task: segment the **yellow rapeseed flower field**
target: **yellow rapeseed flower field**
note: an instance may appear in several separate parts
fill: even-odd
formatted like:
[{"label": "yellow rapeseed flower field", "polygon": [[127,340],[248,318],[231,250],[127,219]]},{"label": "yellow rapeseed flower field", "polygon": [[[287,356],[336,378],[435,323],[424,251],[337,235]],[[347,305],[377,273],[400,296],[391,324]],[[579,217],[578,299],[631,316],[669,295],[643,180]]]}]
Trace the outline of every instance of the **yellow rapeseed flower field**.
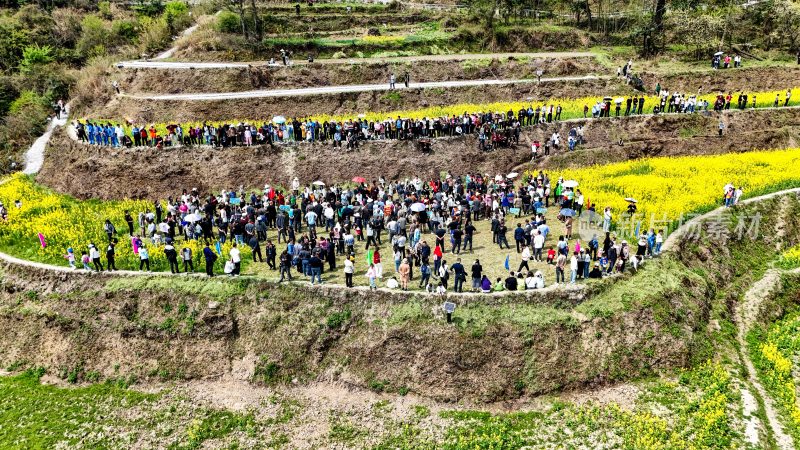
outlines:
[{"label": "yellow rapeseed flower field", "polygon": [[[103,201],[92,200],[80,201],[65,195],[57,194],[42,186],[35,184],[30,177],[16,174],[0,185],[0,199],[8,212],[7,220],[0,222],[0,250],[22,258],[60,265],[66,265],[67,248],[73,248],[79,268],[81,252],[88,251],[88,245],[93,242],[100,251],[105,263],[105,248],[109,240],[103,230],[103,223],[107,218],[114,224],[119,234],[119,242],[116,248],[116,264],[119,269],[138,270],[139,258],[134,253],[123,214],[128,209],[136,222],[138,213],[151,209],[153,203],[137,200]],[[151,245],[149,239],[143,239],[148,248],[152,271],[169,270],[163,250],[163,244],[159,246]],[[177,251],[186,246],[192,250],[196,269],[203,270],[200,265],[204,246],[200,240],[185,241],[181,239],[176,245]],[[220,268],[231,246],[229,241],[222,247],[223,253],[217,263]],[[248,259],[243,255],[249,252],[249,247],[242,245],[243,267]],[[39,232],[45,237],[46,247],[42,249],[38,236]],[[18,199],[21,203],[20,208],[14,205]],[[138,224],[134,223],[135,233],[138,233]]]},{"label": "yellow rapeseed flower field", "polygon": [[749,197],[781,189],[800,186],[800,148],[786,150],[764,151],[708,156],[664,157],[637,160],[585,168],[567,169],[550,174],[568,179],[579,181],[579,188],[588,200],[595,205],[599,214],[610,205],[616,218],[626,211],[627,205],[625,198],[631,197],[638,201],[638,219],[642,221],[642,228],[649,227],[651,220],[662,225],[723,205],[723,188],[728,182],[744,189],[744,196]]}]

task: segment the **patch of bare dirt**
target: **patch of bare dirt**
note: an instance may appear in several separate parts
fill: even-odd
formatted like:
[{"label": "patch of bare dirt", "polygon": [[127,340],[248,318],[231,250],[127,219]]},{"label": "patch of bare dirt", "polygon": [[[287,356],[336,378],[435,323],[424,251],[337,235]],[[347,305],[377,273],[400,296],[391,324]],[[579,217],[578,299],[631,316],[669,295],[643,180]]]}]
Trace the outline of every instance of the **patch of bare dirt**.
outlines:
[{"label": "patch of bare dirt", "polygon": [[641,389],[636,384],[628,383],[620,383],[622,384],[611,385],[598,388],[597,389],[568,392],[562,395],[560,399],[580,405],[591,404],[599,405],[616,404],[624,409],[633,410],[637,399],[641,393]]}]

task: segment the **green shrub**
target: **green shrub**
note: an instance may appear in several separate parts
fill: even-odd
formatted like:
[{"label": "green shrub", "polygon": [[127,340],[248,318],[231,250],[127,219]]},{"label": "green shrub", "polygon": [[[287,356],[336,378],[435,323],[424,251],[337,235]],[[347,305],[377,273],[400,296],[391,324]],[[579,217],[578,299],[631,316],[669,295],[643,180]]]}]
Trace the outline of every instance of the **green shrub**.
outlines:
[{"label": "green shrub", "polygon": [[124,43],[131,43],[135,41],[138,35],[138,29],[137,31],[138,24],[134,21],[124,20],[113,21],[111,28],[111,33],[117,42]]},{"label": "green shrub", "polygon": [[81,36],[77,44],[76,49],[81,56],[85,58],[104,55],[106,52],[106,45],[109,43],[110,32],[106,29],[105,24],[100,18],[94,15],[88,15],[81,21]]},{"label": "green shrub", "polygon": [[46,100],[41,96],[35,92],[31,91],[25,91],[20,94],[20,96],[12,102],[9,109],[9,113],[13,115],[22,114],[33,112],[43,109],[47,109],[48,107]]},{"label": "green shrub", "polygon": [[29,73],[41,65],[45,65],[49,63],[53,60],[52,55],[52,48],[46,45],[41,47],[37,44],[26,46],[23,50],[22,58],[19,65],[19,68],[22,73]]},{"label": "green shrub", "polygon": [[240,19],[238,15],[232,12],[228,11],[222,11],[217,17],[216,24],[216,28],[219,32],[228,33],[234,33],[238,32],[241,28],[241,23]]},{"label": "green shrub", "polygon": [[343,311],[331,314],[327,319],[327,324],[328,328],[332,329],[336,329],[340,328],[343,324],[349,320],[351,316],[351,311],[348,309],[343,310]]}]

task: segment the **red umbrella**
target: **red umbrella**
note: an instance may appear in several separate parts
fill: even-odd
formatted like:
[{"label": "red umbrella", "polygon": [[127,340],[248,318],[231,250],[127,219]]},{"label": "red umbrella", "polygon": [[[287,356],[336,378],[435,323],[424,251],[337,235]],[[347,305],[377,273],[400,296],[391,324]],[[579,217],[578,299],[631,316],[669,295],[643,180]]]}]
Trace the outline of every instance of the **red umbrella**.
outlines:
[{"label": "red umbrella", "polygon": [[357,176],[352,179],[353,182],[362,183],[366,182],[366,179],[362,177]]}]

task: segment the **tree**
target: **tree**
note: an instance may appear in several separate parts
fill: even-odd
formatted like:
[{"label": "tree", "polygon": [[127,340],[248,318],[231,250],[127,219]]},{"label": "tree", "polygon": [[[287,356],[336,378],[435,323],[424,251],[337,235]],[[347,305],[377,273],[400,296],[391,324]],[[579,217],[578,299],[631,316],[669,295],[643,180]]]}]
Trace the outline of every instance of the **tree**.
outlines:
[{"label": "tree", "polygon": [[237,5],[239,10],[239,15],[243,34],[246,40],[249,40],[249,34],[246,26],[244,6],[244,0],[230,0]]},{"label": "tree", "polygon": [[263,35],[263,29],[262,24],[259,17],[258,10],[256,4],[256,0],[251,0],[251,5],[254,25],[256,37],[258,42],[261,42]]},{"label": "tree", "polygon": [[658,40],[663,39],[664,27],[663,25],[665,12],[667,7],[666,0],[656,0],[655,9],[651,16],[651,22],[645,29],[643,35],[642,56],[651,56],[656,54],[660,50],[660,46],[657,41]]},{"label": "tree", "polygon": [[495,19],[498,9],[498,0],[470,0],[467,5],[472,17],[480,23],[486,35],[490,37],[491,40],[492,50],[494,50],[495,44]]},{"label": "tree", "polygon": [[668,18],[669,26],[673,33],[675,42],[684,44],[695,49],[695,57],[699,59],[703,58],[709,51],[718,49],[721,43],[719,34],[723,28],[724,19],[718,15],[704,12],[698,12],[683,10],[671,11]]}]

